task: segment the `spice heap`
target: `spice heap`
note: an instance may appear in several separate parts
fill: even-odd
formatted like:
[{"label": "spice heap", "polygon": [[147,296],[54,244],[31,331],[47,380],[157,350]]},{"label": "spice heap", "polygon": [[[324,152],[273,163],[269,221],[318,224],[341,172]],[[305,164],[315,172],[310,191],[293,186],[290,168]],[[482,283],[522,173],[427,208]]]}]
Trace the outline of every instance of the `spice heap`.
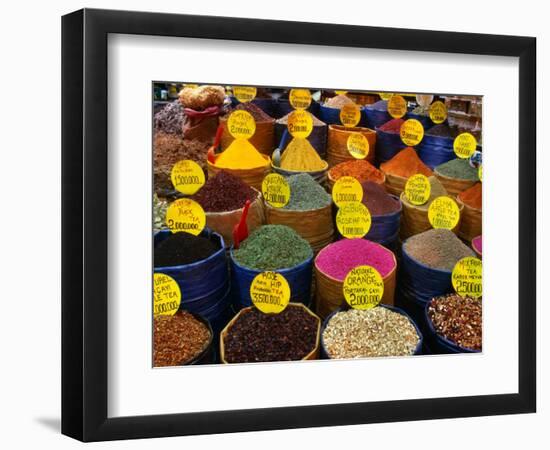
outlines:
[{"label": "spice heap", "polygon": [[295,305],[289,304],[285,310],[278,314],[265,314],[254,308],[243,311],[239,317],[228,330],[223,342],[225,360],[229,363],[240,363],[301,360],[314,350],[317,345],[317,336],[319,325],[319,320],[310,314],[303,308]]},{"label": "spice heap", "polygon": [[203,85],[196,87],[185,87],[180,91],[179,96],[180,103],[186,108],[189,108],[196,111],[202,111],[210,107],[220,105],[223,103],[225,96],[225,90],[220,86]]},{"label": "spice heap", "polygon": [[477,251],[481,256],[482,252],[482,237],[481,235],[476,237],[472,240],[472,245],[475,251]]},{"label": "spice heap", "polygon": [[473,186],[466,190],[462,192],[458,195],[458,199],[462,201],[466,205],[478,210],[482,208],[482,184],[478,182]]},{"label": "spice heap", "polygon": [[362,183],[363,191],[363,197],[362,202],[368,209],[372,216],[378,216],[390,214],[399,211],[400,207],[399,200],[389,195],[381,185],[369,181]]},{"label": "spice heap", "polygon": [[316,258],[315,263],[316,267],[326,275],[331,277],[339,281],[343,281],[348,273],[354,268],[363,265],[368,265],[374,267],[380,274],[384,278],[395,268],[396,264],[395,257],[391,251],[382,246],[365,239],[343,239],[328,245],[322,249]]},{"label": "spice heap", "polygon": [[403,247],[403,251],[407,253],[413,259],[431,268],[446,271],[452,271],[456,263],[461,259],[465,257],[475,257],[474,252],[461,241],[452,231],[445,229],[432,229],[411,237],[404,242]]},{"label": "spice heap", "polygon": [[450,127],[445,124],[439,124],[432,127],[426,131],[426,135],[429,136],[441,137],[454,138],[458,135],[458,129],[455,127]]},{"label": "spice heap", "polygon": [[372,181],[379,184],[384,181],[384,177],[383,173],[366,160],[350,160],[338,164],[330,169],[329,174],[330,178],[335,181],[344,176],[350,176],[356,178],[360,183],[368,181]]},{"label": "spice heap", "polygon": [[156,246],[154,252],[154,267],[166,267],[190,264],[207,258],[219,250],[219,246],[215,244],[212,240],[202,236],[195,236],[189,233],[183,232],[179,232],[170,235]]},{"label": "spice heap", "polygon": [[246,103],[239,103],[236,107],[231,109],[221,118],[227,120],[231,113],[237,110],[243,110],[249,112],[253,116],[255,123],[269,122],[274,120],[274,119],[253,103],[248,102]]},{"label": "spice heap", "polygon": [[160,132],[178,135],[182,135],[182,129],[183,121],[185,116],[183,107],[179,101],[175,101],[168,104],[155,114],[154,119],[154,127],[155,133]]},{"label": "spice heap", "polygon": [[[326,124],[315,116],[316,115],[311,114],[311,116],[313,123],[313,127],[325,126]],[[277,120],[277,124],[288,125],[288,120],[293,111],[279,119]]]},{"label": "spice heap", "polygon": [[387,100],[380,100],[368,106],[369,109],[377,111],[387,111]]},{"label": "spice heap", "polygon": [[396,154],[393,158],[386,162],[381,164],[380,169],[384,172],[396,176],[407,178],[418,173],[428,176],[432,175],[431,169],[422,162],[414,148],[410,147],[407,147]]},{"label": "spice heap", "polygon": [[237,210],[243,208],[247,200],[253,201],[258,197],[258,192],[253,189],[236,176],[222,170],[216,175],[208,180],[193,198],[196,201],[200,204],[205,212],[224,212]]},{"label": "spice heap", "polygon": [[265,166],[270,162],[247,140],[241,139],[236,139],[231,142],[228,148],[217,157],[215,164],[218,167],[228,169],[252,169]]},{"label": "spice heap", "polygon": [[430,196],[427,202],[421,205],[414,205],[408,201],[407,197],[404,192],[401,196],[402,202],[411,207],[420,210],[424,211],[428,211],[430,205],[437,197],[444,196],[448,194],[445,188],[441,183],[438,178],[434,176],[430,176],[428,179],[430,183]]},{"label": "spice heap", "polygon": [[332,201],[331,196],[308,174],[303,173],[291,176],[287,180],[290,187],[290,200],[284,207],[284,209],[302,211],[319,209],[328,206]]},{"label": "spice heap", "polygon": [[332,316],[323,332],[323,343],[329,357],[335,359],[372,357],[405,356],[414,354],[420,340],[419,336],[415,327],[407,317],[384,307],[378,306],[367,310],[357,310],[353,309],[339,312]]},{"label": "spice heap", "polygon": [[413,114],[427,117],[429,116],[430,106],[425,106],[419,105],[410,112]]},{"label": "spice heap", "polygon": [[323,170],[327,167],[327,163],[323,161],[315,149],[307,139],[294,138],[288,145],[282,154],[280,166],[282,169],[296,171],[307,171],[307,172]]},{"label": "spice heap", "polygon": [[191,361],[205,350],[211,341],[212,337],[211,333],[207,326],[188,312],[181,311],[172,316],[155,316],[154,320],[153,339],[154,343],[153,352],[153,363],[154,367],[172,366],[183,365]]},{"label": "spice heap", "polygon": [[153,228],[154,232],[167,228],[165,224],[165,218],[168,205],[166,201],[160,199],[155,192],[153,195]]},{"label": "spice heap", "polygon": [[342,109],[344,105],[351,104],[355,103],[348,97],[344,95],[337,95],[325,101],[325,106],[326,106],[331,108]]},{"label": "spice heap", "polygon": [[437,333],[461,347],[477,351],[481,351],[482,347],[482,300],[469,297],[462,297],[456,294],[449,294],[449,295],[437,297],[431,300],[428,309],[428,313],[431,320]]},{"label": "spice heap", "polygon": [[470,165],[468,160],[464,159],[460,159],[456,158],[440,165],[435,168],[435,172],[442,175],[450,178],[454,178],[464,180],[479,181],[478,170]]},{"label": "spice heap", "polygon": [[401,127],[404,122],[404,120],[400,118],[395,118],[383,124],[379,129],[380,130],[387,133],[396,134],[400,133],[400,131]]},{"label": "spice heap", "polygon": [[293,267],[311,258],[313,254],[309,243],[298,235],[292,228],[284,225],[264,225],[254,231],[241,245],[233,254],[235,259],[239,264],[252,269],[264,271],[273,270],[278,270]]}]

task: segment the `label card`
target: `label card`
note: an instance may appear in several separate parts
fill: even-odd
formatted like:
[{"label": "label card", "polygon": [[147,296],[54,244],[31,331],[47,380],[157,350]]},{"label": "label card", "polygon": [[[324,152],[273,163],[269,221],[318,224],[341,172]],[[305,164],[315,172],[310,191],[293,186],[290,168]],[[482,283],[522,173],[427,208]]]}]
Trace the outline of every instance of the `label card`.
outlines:
[{"label": "label card", "polygon": [[233,93],[236,98],[242,103],[249,102],[255,98],[257,94],[257,87],[237,86],[233,86]]},{"label": "label card", "polygon": [[452,230],[456,227],[460,219],[460,210],[455,200],[447,196],[442,196],[436,198],[430,205],[428,212],[428,219],[433,228],[440,228]]},{"label": "label card", "polygon": [[363,195],[363,188],[356,178],[349,176],[345,176],[338,179],[335,183],[332,190],[332,197],[335,204],[339,207],[348,202],[361,202]]},{"label": "label card", "polygon": [[310,113],[304,110],[294,110],[288,118],[288,123],[287,125],[289,133],[295,138],[301,138],[305,139],[310,135],[313,129],[313,121],[312,117]]},{"label": "label card", "polygon": [[368,139],[364,135],[360,133],[351,133],[347,140],[347,148],[350,155],[357,159],[364,159],[368,156],[370,148]]},{"label": "label card", "polygon": [[339,115],[341,123],[346,127],[350,127],[351,128],[357,126],[360,121],[361,117],[361,111],[358,105],[354,104],[347,104],[342,107]]},{"label": "label card", "polygon": [[478,298],[482,296],[482,262],[479,258],[471,257],[465,257],[457,262],[452,272],[452,285],[458,295],[463,296],[468,296]]},{"label": "label card", "polygon": [[266,271],[256,275],[251,284],[250,289],[250,294],[253,305],[263,313],[268,314],[277,314],[283,311],[288,306],[290,299],[290,286],[284,276],[279,273],[270,271]]},{"label": "label card", "polygon": [[462,159],[468,159],[473,155],[476,150],[477,142],[474,136],[470,133],[465,132],[460,134],[454,139],[453,146],[454,151],[457,156]]},{"label": "label card", "polygon": [[175,189],[186,195],[194,195],[205,183],[205,174],[201,167],[195,162],[191,160],[180,160],[172,167],[171,176],[171,180]]},{"label": "label card", "polygon": [[405,99],[400,95],[394,95],[388,100],[387,109],[391,117],[396,118],[402,118],[406,114],[407,110],[407,103]]},{"label": "label card", "polygon": [[424,134],[424,129],[422,123],[415,119],[407,119],[402,125],[400,129],[400,135],[402,142],[406,145],[410,147],[418,145],[422,141]]},{"label": "label card", "polygon": [[256,129],[256,125],[255,121],[253,117],[249,112],[242,110],[234,110],[230,115],[227,121],[227,127],[229,132],[233,138],[238,139],[250,139],[255,133]]},{"label": "label card", "polygon": [[411,204],[416,205],[423,205],[429,200],[431,192],[431,187],[429,179],[425,175],[421,174],[416,174],[408,178],[406,183],[404,191],[407,199]]},{"label": "label card", "polygon": [[187,198],[183,198],[173,202],[167,207],[165,222],[172,233],[181,232],[187,232],[194,235],[199,235],[204,229],[206,222],[206,217],[203,209],[199,203]]},{"label": "label card", "polygon": [[429,113],[430,119],[436,124],[440,124],[444,122],[447,118],[447,109],[444,103],[440,101],[437,101],[430,105]]},{"label": "label card", "polygon": [[154,315],[174,315],[179,309],[181,302],[181,292],[178,284],[171,276],[161,273],[154,273],[153,280],[153,299]]},{"label": "label card", "polygon": [[366,265],[353,268],[347,275],[343,284],[343,292],[345,300],[352,308],[362,310],[370,309],[378,305],[382,299],[384,291],[384,285],[383,280],[379,272],[373,267]]},{"label": "label card", "polygon": [[336,217],[336,223],[338,230],[342,236],[349,239],[360,238],[364,237],[370,230],[372,220],[369,210],[363,203],[357,202],[350,202],[342,205],[338,210]]},{"label": "label card", "polygon": [[306,109],[310,106],[312,99],[310,91],[307,89],[291,89],[289,95],[289,101],[293,108],[298,109]]},{"label": "label card", "polygon": [[262,182],[262,194],[267,203],[273,207],[278,208],[284,207],[290,201],[290,186],[287,181],[286,178],[279,174],[272,173],[265,177]]}]

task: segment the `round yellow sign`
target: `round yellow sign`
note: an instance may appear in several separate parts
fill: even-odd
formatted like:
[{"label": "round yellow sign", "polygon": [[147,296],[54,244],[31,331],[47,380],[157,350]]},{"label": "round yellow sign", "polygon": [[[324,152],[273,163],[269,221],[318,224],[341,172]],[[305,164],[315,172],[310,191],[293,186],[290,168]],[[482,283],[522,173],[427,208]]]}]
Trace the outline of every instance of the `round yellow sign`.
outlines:
[{"label": "round yellow sign", "polygon": [[482,262],[480,259],[473,257],[465,257],[457,262],[452,272],[452,284],[457,294],[464,297],[467,296],[478,298],[482,296]]},{"label": "round yellow sign", "polygon": [[306,109],[310,106],[312,99],[310,91],[307,89],[291,89],[289,95],[289,101],[292,106],[296,109]]},{"label": "round yellow sign", "polygon": [[343,292],[346,302],[354,309],[366,310],[374,307],[378,305],[382,299],[384,291],[384,285],[383,280],[379,272],[373,267],[364,264],[353,269],[347,274],[343,284]]},{"label": "round yellow sign", "polygon": [[402,125],[400,129],[400,135],[402,142],[406,145],[411,147],[417,145],[422,141],[424,134],[424,129],[422,123],[415,119],[407,119]]},{"label": "round yellow sign", "polygon": [[447,109],[444,103],[440,101],[436,101],[430,105],[429,114],[431,120],[436,124],[440,124],[444,122],[447,118]]},{"label": "round yellow sign", "polygon": [[447,196],[439,196],[430,205],[428,211],[428,219],[433,228],[439,228],[452,230],[456,227],[460,219],[460,210],[455,200]]},{"label": "round yellow sign", "polygon": [[199,235],[205,227],[206,219],[204,211],[200,204],[188,198],[183,198],[173,202],[167,207],[165,222],[172,233],[181,232],[187,232],[194,235]]},{"label": "round yellow sign", "polygon": [[408,178],[406,183],[404,191],[406,197],[408,201],[414,205],[423,205],[429,200],[431,192],[431,187],[429,179],[425,175],[421,174],[416,174]]},{"label": "round yellow sign", "polygon": [[255,121],[253,117],[249,112],[242,110],[234,110],[230,115],[227,121],[227,127],[229,132],[233,138],[238,139],[250,139],[255,133],[256,129],[256,125]]},{"label": "round yellow sign", "polygon": [[361,202],[363,195],[363,188],[356,178],[349,176],[345,176],[338,179],[335,183],[332,190],[332,197],[335,204],[339,207],[348,202]]},{"label": "round yellow sign", "polygon": [[360,122],[361,116],[361,111],[358,105],[349,103],[343,106],[341,110],[339,115],[341,123],[346,127],[355,127]]},{"label": "round yellow sign", "polygon": [[284,207],[290,201],[290,186],[287,181],[286,178],[279,174],[273,173],[265,177],[262,182],[262,193],[265,200],[268,204],[276,208]]},{"label": "round yellow sign", "polygon": [[194,195],[205,183],[205,174],[201,167],[195,162],[191,160],[180,160],[172,167],[171,176],[171,180],[175,189],[186,195]]},{"label": "round yellow sign", "polygon": [[369,231],[371,226],[371,216],[369,210],[363,203],[357,202],[348,202],[339,207],[336,217],[336,225],[341,235],[349,239],[364,237]]},{"label": "round yellow sign", "polygon": [[257,90],[255,87],[239,86],[233,86],[233,95],[242,103],[249,102],[255,98],[257,94]]},{"label": "round yellow sign", "polygon": [[395,94],[391,93],[383,92],[379,92],[379,95],[382,100],[388,100]]},{"label": "round yellow sign", "polygon": [[458,135],[454,140],[453,145],[454,151],[457,156],[462,159],[467,159],[471,157],[476,150],[477,142],[475,138],[471,133],[466,132]]},{"label": "round yellow sign", "polygon": [[368,156],[370,147],[368,140],[363,134],[359,133],[351,133],[347,140],[347,148],[350,155],[357,159],[364,159]]},{"label": "round yellow sign", "polygon": [[401,118],[406,114],[407,110],[407,103],[405,99],[400,95],[392,95],[388,101],[387,108],[389,114],[394,118]]},{"label": "round yellow sign", "polygon": [[305,139],[310,135],[313,129],[313,121],[312,117],[310,113],[304,110],[299,109],[292,112],[288,118],[288,125],[287,125],[289,133],[295,138],[301,138]]},{"label": "round yellow sign", "polygon": [[334,91],[336,95],[346,95],[348,91],[342,90],[336,90]]},{"label": "round yellow sign", "polygon": [[153,280],[153,301],[154,315],[174,315],[179,309],[181,302],[181,291],[177,282],[171,277],[162,273],[154,273]]},{"label": "round yellow sign", "polygon": [[284,276],[279,273],[270,271],[266,271],[255,276],[250,286],[250,294],[253,305],[263,313],[268,314],[277,314],[283,311],[287,306],[290,300],[290,286]]}]

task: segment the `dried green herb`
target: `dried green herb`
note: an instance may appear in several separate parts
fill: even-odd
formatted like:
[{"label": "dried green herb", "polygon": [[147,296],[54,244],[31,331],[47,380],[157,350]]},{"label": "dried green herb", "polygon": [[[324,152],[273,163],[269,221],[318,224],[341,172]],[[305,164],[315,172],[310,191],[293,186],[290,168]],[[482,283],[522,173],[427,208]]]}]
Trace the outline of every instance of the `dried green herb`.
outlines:
[{"label": "dried green herb", "polygon": [[291,193],[289,202],[284,207],[284,209],[293,210],[312,210],[325,207],[331,203],[331,197],[322,186],[317,183],[309,174],[304,173],[290,176],[287,180],[290,186],[290,191]]}]

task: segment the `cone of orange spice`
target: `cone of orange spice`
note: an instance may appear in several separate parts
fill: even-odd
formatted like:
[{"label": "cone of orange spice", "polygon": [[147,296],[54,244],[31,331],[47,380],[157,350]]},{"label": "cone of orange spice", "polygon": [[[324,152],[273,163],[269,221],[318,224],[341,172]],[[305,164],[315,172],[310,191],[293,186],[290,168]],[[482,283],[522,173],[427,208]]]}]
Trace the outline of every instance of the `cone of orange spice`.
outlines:
[{"label": "cone of orange spice", "polygon": [[392,194],[399,196],[404,189],[406,183],[409,177],[419,173],[428,177],[432,175],[431,169],[422,162],[415,149],[411,147],[407,147],[396,154],[393,158],[386,162],[381,164],[380,169],[386,178],[385,183],[387,191]]},{"label": "cone of orange spice", "polygon": [[366,160],[353,160],[343,162],[331,168],[328,173],[328,177],[329,187],[331,188],[338,179],[344,176],[350,176],[356,178],[361,183],[371,181],[383,185],[385,181],[385,177],[383,173]]}]

